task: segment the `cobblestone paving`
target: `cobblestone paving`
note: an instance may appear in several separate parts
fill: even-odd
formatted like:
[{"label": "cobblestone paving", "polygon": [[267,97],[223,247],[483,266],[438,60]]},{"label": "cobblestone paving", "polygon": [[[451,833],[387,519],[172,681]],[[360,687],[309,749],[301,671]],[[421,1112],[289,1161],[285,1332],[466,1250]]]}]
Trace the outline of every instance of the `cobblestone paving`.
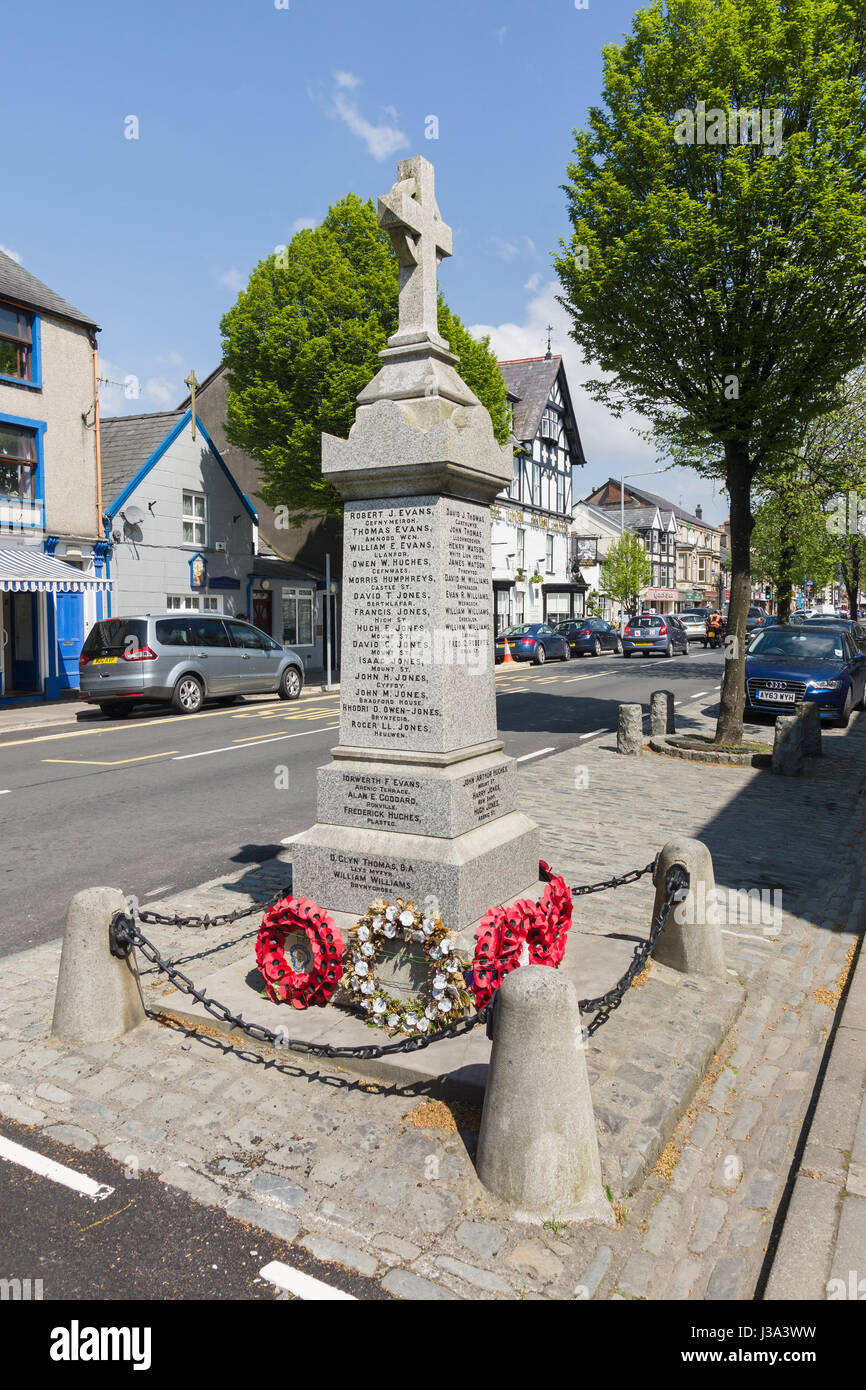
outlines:
[{"label": "cobblestone paving", "polygon": [[[750,769],[707,768],[646,753],[640,759],[618,759],[608,738],[522,770],[522,805],[543,827],[544,857],[575,884],[641,865],[673,834],[695,834],[711,847],[719,887],[779,889],[784,910],[780,935],[768,938],[759,922],[731,925],[724,934],[730,971],[746,987],[746,1002],[724,1045],[709,1064],[690,1109],[642,1187],[616,1205],[619,1226],[520,1226],[478,1182],[472,1165],[479,1113],[351,1076],[337,1067],[259,1055],[149,1022],[119,1041],[71,1051],[47,1039],[60,943],[7,958],[0,984],[0,1115],[41,1128],[85,1153],[99,1144],[126,1166],[130,1183],[141,1169],[327,1260],[379,1278],[388,1291],[408,1299],[572,1298],[729,1299],[752,1297],[832,1017],[836,987],[866,915],[859,863],[866,819],[854,796],[866,770],[866,718],[848,732],[825,736],[825,755],[800,779],[784,779]],[[629,1074],[611,1082],[614,1093],[652,1094],[654,1052],[670,1040],[661,1018],[656,1034],[632,1011],[652,996],[653,970],[647,985],[628,998],[606,1028],[631,1029]],[[577,921],[586,930],[645,934],[652,890],[642,883],[577,901]],[[216,912],[282,888],[283,869],[273,862],[246,870],[239,882],[184,899],[184,909]],[[230,949],[249,927],[243,922],[206,940],[166,929],[154,938],[179,958]],[[599,1078],[593,1085],[602,1142],[609,1127]],[[587,1059],[601,1078],[604,1049]],[[698,1052],[685,1038],[683,1066]]]}]

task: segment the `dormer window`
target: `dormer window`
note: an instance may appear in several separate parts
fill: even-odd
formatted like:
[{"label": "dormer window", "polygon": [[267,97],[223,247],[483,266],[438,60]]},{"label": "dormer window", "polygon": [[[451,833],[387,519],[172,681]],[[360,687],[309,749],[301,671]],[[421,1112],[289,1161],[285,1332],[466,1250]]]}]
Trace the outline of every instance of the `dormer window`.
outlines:
[{"label": "dormer window", "polygon": [[0,302],[0,376],[10,377],[28,383],[34,383],[33,358],[33,331],[34,315]]},{"label": "dormer window", "polygon": [[556,411],[549,407],[544,410],[541,425],[541,438],[557,442],[559,437],[560,424],[559,417]]}]

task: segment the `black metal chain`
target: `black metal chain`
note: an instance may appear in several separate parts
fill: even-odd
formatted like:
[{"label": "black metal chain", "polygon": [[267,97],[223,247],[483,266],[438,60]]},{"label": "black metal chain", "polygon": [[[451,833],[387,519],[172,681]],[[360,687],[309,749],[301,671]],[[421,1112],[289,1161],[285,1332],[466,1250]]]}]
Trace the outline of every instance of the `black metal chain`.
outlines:
[{"label": "black metal chain", "polygon": [[[297,1053],[337,1059],[352,1057],[362,1060],[374,1060],[389,1055],[421,1050],[442,1039],[463,1036],[480,1024],[491,1022],[496,999],[473,1015],[430,1034],[413,1036],[393,1044],[344,1047],[285,1038],[284,1033],[246,1020],[206,994],[170,961],[163,958],[154,944],[145,937],[131,915],[117,912],[110,923],[109,942],[112,955],[125,959],[135,946],[149,962],[166,975],[174,986],[200,1003],[211,1016],[259,1041]],[[603,996],[578,1001],[581,1013],[596,1013],[587,1030],[589,1036],[598,1030],[620,1004],[632,982],[645,967],[653,952],[679,894],[689,887],[689,874],[682,865],[671,865],[666,874],[664,900],[647,939],[636,947],[629,967],[616,985]],[[169,925],[215,925],[219,921],[233,921],[274,903],[257,904],[221,918],[167,918],[154,914],[139,913],[140,920],[156,920]],[[592,892],[635,881],[654,869],[654,860],[648,867],[600,884],[571,889],[576,894]]]},{"label": "black metal chain", "polygon": [[613,877],[607,880],[593,884],[572,886],[570,890],[573,896],[581,896],[614,888],[637,881],[654,870],[656,863],[655,859],[643,868],[635,870],[618,877]]},{"label": "black metal chain", "polygon": [[284,1033],[244,1019],[208,996],[170,962],[161,957],[156,947],[144,936],[130,916],[118,912],[113,918],[109,930],[111,954],[124,958],[134,945],[149,962],[166,975],[175,987],[201,1004],[210,1015],[247,1034],[257,1040],[291,1052],[337,1059],[353,1057],[362,1060],[374,1060],[391,1054],[418,1051],[441,1039],[462,1036],[487,1020],[487,1010],[483,1009],[474,1015],[442,1028],[431,1035],[416,1035],[393,1044],[344,1047],[286,1038]]},{"label": "black metal chain", "polygon": [[290,887],[285,887],[269,900],[257,901],[246,907],[239,908],[231,912],[213,916],[207,914],[200,916],[163,915],[148,909],[136,908],[136,915],[141,922],[179,927],[198,926],[206,928],[219,925],[229,924],[260,911],[265,912],[291,893]]},{"label": "black metal chain", "polygon": [[613,1011],[618,1008],[632,982],[645,967],[657,944],[674,904],[679,900],[680,894],[689,889],[690,877],[684,866],[675,863],[668,868],[665,878],[665,896],[658,913],[652,924],[649,937],[636,947],[629,967],[615,987],[598,998],[579,1000],[580,1013],[595,1012],[596,1016],[588,1026],[587,1031],[590,1036],[607,1021]]}]

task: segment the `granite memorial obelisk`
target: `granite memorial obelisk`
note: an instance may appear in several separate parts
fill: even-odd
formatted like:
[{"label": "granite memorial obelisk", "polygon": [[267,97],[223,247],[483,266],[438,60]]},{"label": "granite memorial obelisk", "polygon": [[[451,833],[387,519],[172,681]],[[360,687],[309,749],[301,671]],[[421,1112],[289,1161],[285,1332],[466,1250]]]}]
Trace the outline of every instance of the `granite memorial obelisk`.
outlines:
[{"label": "granite memorial obelisk", "polygon": [[420,156],[399,163],[397,184],[379,202],[378,219],[392,239],[399,264],[399,326],[381,355],[383,367],[358,397],[357,417],[347,440],[323,436],[322,470],[345,499],[340,735],[329,765],[318,770],[318,822],[293,844],[293,894],[312,898],[331,913],[361,915],[377,897],[412,899],[421,906],[432,896],[444,923],[458,932],[478,920],[489,907],[533,891],[538,879],[537,830],[517,806],[516,768],[496,734],[489,504],[511,481],[513,450],[496,442],[489,413],[455,371],[457,361],[437,327],[437,266],[452,250],[452,237],[435,201],[433,165]]}]

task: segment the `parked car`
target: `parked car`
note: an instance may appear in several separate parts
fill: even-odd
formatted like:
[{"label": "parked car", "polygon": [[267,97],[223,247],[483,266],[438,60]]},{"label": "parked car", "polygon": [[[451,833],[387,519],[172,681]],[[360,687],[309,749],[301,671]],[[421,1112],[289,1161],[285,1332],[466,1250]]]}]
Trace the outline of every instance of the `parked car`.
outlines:
[{"label": "parked car", "polygon": [[570,655],[569,645],[566,637],[545,623],[532,623],[513,626],[500,633],[495,642],[495,663],[500,663],[505,657],[505,641],[508,641],[512,658],[517,661],[531,661],[540,666],[547,659],[556,658],[566,661]]},{"label": "parked car", "polygon": [[861,651],[866,652],[866,624],[846,618],[837,617],[833,615],[822,615],[811,618],[809,623],[810,631],[813,626],[845,630],[851,635],[856,647]]},{"label": "parked car", "polygon": [[612,651],[620,655],[623,649],[621,639],[615,627],[606,621],[598,618],[586,618],[563,621],[556,625],[556,631],[567,638],[571,656],[589,654],[597,657],[604,651]]},{"label": "parked car", "polygon": [[687,655],[689,651],[689,638],[685,628],[676,615],[652,614],[642,614],[630,619],[623,632],[623,648],[625,657],[629,657],[635,652],[639,652],[643,655],[649,655],[651,651],[657,651],[668,657],[673,657],[677,651]]},{"label": "parked car", "polygon": [[303,661],[296,653],[243,620],[193,612],[172,612],[101,620],[90,629],[79,658],[80,698],[98,705],[110,719],[128,716],[137,704],[169,704],[178,714],[198,713],[207,699],[228,705],[244,694],[275,692],[284,700],[298,699],[304,683]]},{"label": "parked car", "polygon": [[753,632],[770,626],[778,625],[778,619],[777,615],[763,612],[761,616],[757,621],[752,629]]},{"label": "parked car", "polygon": [[858,651],[850,634],[842,629],[809,624],[777,625],[755,634],[745,657],[746,709],[750,712],[776,714],[791,709],[798,700],[817,702],[821,718],[833,720],[845,728],[853,708],[862,709],[866,698],[866,655]]},{"label": "parked car", "polygon": [[711,610],[705,608],[685,611],[681,612],[676,615],[685,629],[690,641],[702,641],[705,635],[705,627],[707,618]]}]

